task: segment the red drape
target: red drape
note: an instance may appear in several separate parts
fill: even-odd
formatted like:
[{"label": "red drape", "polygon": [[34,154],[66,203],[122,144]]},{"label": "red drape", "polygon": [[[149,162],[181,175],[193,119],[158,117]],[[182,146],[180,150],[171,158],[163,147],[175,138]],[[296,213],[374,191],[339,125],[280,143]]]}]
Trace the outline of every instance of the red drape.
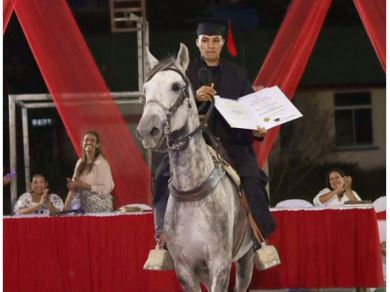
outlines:
[{"label": "red drape", "polygon": [[13,11],[17,0],[3,0],[3,34],[4,34]]},{"label": "red drape", "polygon": [[[155,244],[154,237],[153,216],[131,216],[121,215],[107,217],[85,216],[47,218],[11,219],[7,222],[4,230],[6,238],[4,264],[4,291],[36,292],[40,291],[61,292],[85,292],[89,291],[120,292],[167,292],[180,291],[174,272],[150,272],[142,269],[143,263],[147,257],[148,249]],[[38,247],[42,252],[32,252],[32,247]]]},{"label": "red drape", "polygon": [[386,211],[384,211],[376,213],[377,219],[380,220],[386,220]]},{"label": "red drape", "polygon": [[299,211],[282,211],[272,212],[279,228],[270,236],[269,242],[276,246],[280,255],[282,264],[274,268],[261,272],[255,270],[251,286],[264,289],[291,288],[366,287],[381,287],[383,283],[383,274],[381,264],[378,229],[374,209],[362,209],[343,210],[331,209]]},{"label": "red drape", "polygon": [[354,3],[366,30],[372,44],[381,64],[384,71],[386,72],[386,0],[354,0]]},{"label": "red drape", "polygon": [[[291,99],[294,95],[322,26],[332,0],[293,0],[271,48],[253,84],[254,88],[262,86],[271,86],[278,85],[285,94]],[[260,166],[263,166],[272,148],[272,146],[279,132],[279,126],[270,130],[262,144],[256,143],[255,148]]]},{"label": "red drape", "polygon": [[[155,272],[142,270],[150,248],[154,247],[153,214],[147,215],[85,216],[43,218],[4,218],[3,264],[4,291],[38,292],[43,291],[63,292],[74,291],[120,291],[143,292],[170,292],[181,291],[173,271],[165,272]],[[251,289],[311,288],[342,287],[381,287],[383,280],[377,223],[373,209],[329,210],[312,210],[272,211],[278,227],[268,241],[278,249],[282,261],[281,265],[262,272],[255,270],[252,279]],[[40,251],[32,252],[32,247],[39,247]],[[230,282],[234,282],[233,275]]]},{"label": "red drape", "polygon": [[135,143],[96,65],[84,39],[65,0],[23,0],[16,3],[15,11],[33,54],[48,88],[54,99],[56,106],[75,149],[80,155],[81,149],[81,139],[84,132],[91,129],[96,130],[101,136],[102,151],[110,163],[115,184],[114,195],[114,203],[116,207],[125,204],[137,202],[149,203],[150,189],[149,185],[150,177],[148,168]]}]

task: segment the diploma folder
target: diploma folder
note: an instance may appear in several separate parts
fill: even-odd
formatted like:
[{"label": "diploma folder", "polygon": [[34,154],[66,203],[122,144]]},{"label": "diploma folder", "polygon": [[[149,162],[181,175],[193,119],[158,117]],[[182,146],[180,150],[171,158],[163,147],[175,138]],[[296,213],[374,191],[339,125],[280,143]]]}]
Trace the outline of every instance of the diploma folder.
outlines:
[{"label": "diploma folder", "polygon": [[304,116],[301,113],[291,102],[277,86],[272,86],[274,87],[265,88],[251,94],[241,97],[237,100],[227,99],[219,96],[215,96],[215,106],[231,127],[234,128],[250,129],[255,130],[258,126],[263,127],[267,130],[274,127]]}]

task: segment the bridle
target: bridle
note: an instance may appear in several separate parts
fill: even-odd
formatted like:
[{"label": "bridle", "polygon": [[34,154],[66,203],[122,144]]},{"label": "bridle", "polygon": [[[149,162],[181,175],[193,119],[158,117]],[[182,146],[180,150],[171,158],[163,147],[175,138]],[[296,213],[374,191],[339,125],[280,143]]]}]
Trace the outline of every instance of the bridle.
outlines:
[{"label": "bridle", "polygon": [[[145,106],[149,103],[153,103],[160,107],[166,117],[166,124],[164,128],[164,136],[167,138],[166,143],[169,151],[173,151],[177,152],[186,148],[191,138],[200,133],[202,129],[207,128],[206,124],[212,112],[214,105],[214,101],[213,98],[204,119],[200,123],[192,132],[188,133],[188,118],[185,124],[181,129],[172,132],[170,124],[172,118],[181,105],[187,100],[188,112],[191,108],[191,106],[189,90],[193,90],[189,79],[176,66],[174,62],[170,62],[152,73],[147,80],[148,81],[152,79],[157,72],[166,71],[173,71],[179,74],[185,82],[185,87],[183,87],[177,99],[172,107],[168,108],[155,98],[152,98],[145,102]],[[213,191],[225,174],[225,172],[220,163],[214,163],[214,168],[205,181],[198,186],[191,190],[183,191],[176,189],[172,183],[171,179],[168,184],[171,195],[180,201],[186,202],[199,200],[203,198]],[[164,139],[162,139],[158,144],[157,148],[161,147]],[[208,105],[205,102],[204,105]]]},{"label": "bridle", "polygon": [[[153,103],[160,107],[164,113],[166,117],[166,123],[164,129],[164,133],[166,137],[166,143],[169,150],[175,151],[179,151],[183,149],[188,145],[189,139],[200,133],[205,126],[214,106],[214,100],[212,100],[211,104],[206,114],[206,118],[191,132],[187,134],[188,124],[188,118],[184,126],[180,129],[172,132],[171,129],[171,120],[174,115],[182,104],[187,100],[187,104],[188,112],[191,108],[191,106],[189,90],[193,91],[191,84],[189,80],[185,74],[177,68],[174,62],[169,62],[164,66],[150,75],[145,82],[151,80],[158,72],[167,71],[173,71],[180,75],[186,85],[182,88],[178,97],[174,104],[169,108],[167,107],[158,100],[156,98],[152,98],[145,102],[144,106],[150,103]],[[164,139],[161,140],[156,148],[161,148]]]}]

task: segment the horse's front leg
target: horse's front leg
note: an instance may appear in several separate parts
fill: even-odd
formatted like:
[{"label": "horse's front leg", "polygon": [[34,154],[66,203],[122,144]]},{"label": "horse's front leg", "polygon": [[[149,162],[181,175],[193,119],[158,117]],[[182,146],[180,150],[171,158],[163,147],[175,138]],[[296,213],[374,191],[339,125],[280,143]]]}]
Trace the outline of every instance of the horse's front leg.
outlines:
[{"label": "horse's front leg", "polygon": [[234,292],[246,292],[250,284],[252,276],[253,270],[253,262],[254,252],[252,248],[250,248],[245,255],[238,260],[236,264],[236,286]]},{"label": "horse's front leg", "polygon": [[175,263],[175,269],[176,275],[182,287],[185,292],[201,292],[200,286],[200,282],[199,281],[189,266],[185,264],[180,265]]},{"label": "horse's front leg", "polygon": [[227,262],[225,258],[223,261],[213,261],[213,265],[210,270],[212,281],[211,292],[220,292],[227,291],[228,289],[230,275],[231,265],[231,261]]}]

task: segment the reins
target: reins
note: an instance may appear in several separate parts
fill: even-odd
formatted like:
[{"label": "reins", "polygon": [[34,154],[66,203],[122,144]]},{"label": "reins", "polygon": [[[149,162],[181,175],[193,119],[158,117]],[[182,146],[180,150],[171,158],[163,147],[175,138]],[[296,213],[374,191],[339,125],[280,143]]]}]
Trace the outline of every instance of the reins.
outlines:
[{"label": "reins", "polygon": [[[206,127],[207,122],[211,114],[214,107],[214,100],[212,100],[205,117],[194,130],[188,133],[188,120],[182,128],[173,132],[171,130],[171,119],[182,104],[187,100],[188,110],[191,110],[190,93],[190,89],[194,95],[194,93],[189,79],[175,65],[174,60],[154,70],[147,79],[147,81],[151,80],[158,72],[167,71],[173,71],[179,74],[186,84],[181,90],[180,94],[174,104],[170,108],[166,107],[163,103],[155,98],[148,99],[145,104],[145,106],[149,103],[153,103],[160,107],[166,116],[167,123],[164,128],[164,134],[167,138],[166,144],[169,152],[170,151],[178,152],[186,148],[191,138],[202,132]],[[221,179],[225,174],[225,172],[220,164],[215,164],[214,168],[205,181],[195,188],[187,191],[182,191],[175,188],[171,181],[169,183],[169,188],[173,197],[178,200],[183,201],[195,201],[203,198],[213,191]],[[158,148],[162,146],[164,139],[161,139]]]}]

